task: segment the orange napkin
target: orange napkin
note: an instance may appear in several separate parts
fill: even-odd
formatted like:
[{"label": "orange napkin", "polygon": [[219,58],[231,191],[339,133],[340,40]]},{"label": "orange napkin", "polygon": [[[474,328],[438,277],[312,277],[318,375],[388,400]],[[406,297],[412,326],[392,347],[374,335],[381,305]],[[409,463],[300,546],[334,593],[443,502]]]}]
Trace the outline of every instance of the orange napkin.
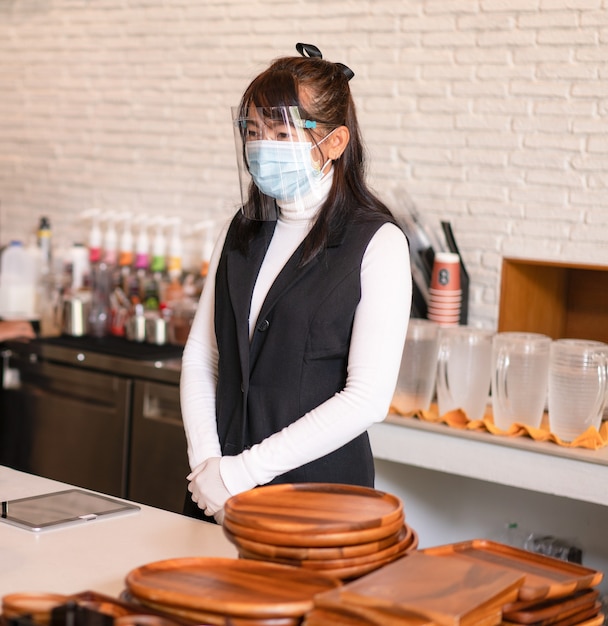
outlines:
[{"label": "orange napkin", "polygon": [[432,405],[430,411],[417,411],[413,413],[403,413],[396,406],[391,406],[391,413],[405,417],[412,417],[435,423],[443,423],[455,428],[485,432],[489,432],[494,435],[514,437],[519,436],[527,436],[535,440],[552,442],[563,447],[582,448],[596,450],[608,445],[608,422],[602,422],[599,431],[595,427],[590,427],[572,442],[563,441],[549,430],[546,413],[544,416],[540,428],[533,428],[525,424],[515,423],[507,430],[502,430],[495,426],[490,410],[481,420],[469,420],[465,412],[460,409],[453,410],[439,417],[436,405]]}]

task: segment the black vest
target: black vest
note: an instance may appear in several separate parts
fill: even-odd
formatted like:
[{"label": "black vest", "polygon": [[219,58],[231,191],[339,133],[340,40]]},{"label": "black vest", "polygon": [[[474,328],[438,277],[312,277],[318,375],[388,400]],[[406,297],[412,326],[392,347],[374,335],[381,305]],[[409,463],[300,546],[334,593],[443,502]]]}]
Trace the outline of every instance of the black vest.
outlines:
[{"label": "black vest", "polygon": [[[297,267],[303,249],[301,245],[278,275],[263,304],[251,342],[249,341],[248,316],[254,284],[274,230],[275,222],[263,223],[245,255],[234,246],[234,222],[230,227],[218,267],[216,279],[215,329],[219,353],[219,371],[217,393],[217,416],[218,432],[223,455],[236,455],[290,424],[343,389],[346,382],[347,364],[354,314],[361,295],[360,276],[362,258],[371,238],[385,220],[347,225],[341,238],[304,267]],[[278,477],[272,482],[329,482],[374,486],[374,466],[367,433],[364,433],[334,452]]]}]

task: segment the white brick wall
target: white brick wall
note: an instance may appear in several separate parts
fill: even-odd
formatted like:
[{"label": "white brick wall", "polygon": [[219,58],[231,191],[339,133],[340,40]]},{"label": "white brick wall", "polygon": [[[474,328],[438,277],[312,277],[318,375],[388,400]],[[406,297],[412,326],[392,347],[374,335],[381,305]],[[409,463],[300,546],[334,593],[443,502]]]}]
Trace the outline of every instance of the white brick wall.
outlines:
[{"label": "white brick wall", "polygon": [[[53,0],[0,2],[0,243],[33,235],[40,215],[50,215],[57,241],[67,244],[87,237],[78,215],[85,208],[126,209],[151,215],[178,214],[190,225],[210,215],[227,215],[239,199],[229,110],[251,78],[276,56],[293,53],[296,41],[316,43],[328,59],[346,62],[357,73],[352,85],[370,155],[370,180],[380,193],[397,184],[434,229],[444,219],[451,221],[472,280],[471,322],[492,326],[496,323],[500,262],[504,255],[608,264],[608,0],[223,0]],[[198,243],[191,233],[186,240],[189,263],[197,263]]]}]

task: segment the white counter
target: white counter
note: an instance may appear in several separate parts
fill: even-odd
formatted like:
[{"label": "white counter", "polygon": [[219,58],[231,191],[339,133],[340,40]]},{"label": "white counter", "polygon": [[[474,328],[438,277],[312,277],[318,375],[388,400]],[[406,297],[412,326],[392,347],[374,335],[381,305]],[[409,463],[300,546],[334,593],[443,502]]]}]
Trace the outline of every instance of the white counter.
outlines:
[{"label": "white counter", "polygon": [[[124,578],[129,571],[143,564],[173,557],[200,556],[237,557],[236,548],[225,538],[221,527],[141,504],[141,511],[104,520],[97,520],[80,525],[35,533],[0,522],[0,596],[14,592],[30,591],[72,593],[90,590],[117,597],[124,588]],[[0,466],[0,501],[51,492],[69,487],[62,483],[22,473]]]},{"label": "white counter", "polygon": [[[480,526],[481,515],[501,516],[500,507],[510,494],[503,490],[496,492],[497,498],[489,504],[487,491],[471,490],[469,479],[482,484],[512,487],[522,494],[503,521],[510,520],[512,511],[533,530],[544,530],[581,539],[589,557],[588,566],[607,571],[605,531],[608,513],[608,448],[597,451],[571,450],[522,438],[505,439],[482,433],[468,432],[412,419],[389,416],[385,422],[369,429],[375,459],[421,469],[405,475],[395,474],[397,482],[387,483],[388,490],[404,499],[410,520],[419,533],[422,547],[484,535]],[[188,556],[237,557],[237,550],[225,537],[221,527],[142,505],[138,513],[45,532],[38,534],[0,523],[0,595],[22,591],[73,593],[88,590],[118,596],[124,588],[124,577],[131,570],[143,564],[169,558]],[[0,466],[0,501],[66,489],[65,484],[19,472]],[[536,500],[525,496],[529,492],[543,493],[536,508],[548,519],[530,518]],[[546,500],[547,496],[557,496],[558,503]],[[573,521],[565,527],[569,514]],[[424,485],[419,482],[421,478],[429,480]],[[432,472],[423,477],[419,471]]]},{"label": "white counter", "polygon": [[384,422],[373,426],[370,430],[370,439],[375,458],[509,486],[601,505],[608,507],[608,447],[597,450],[567,448],[550,442],[538,442],[526,437],[503,437],[481,432],[468,431],[430,422],[390,415]]}]

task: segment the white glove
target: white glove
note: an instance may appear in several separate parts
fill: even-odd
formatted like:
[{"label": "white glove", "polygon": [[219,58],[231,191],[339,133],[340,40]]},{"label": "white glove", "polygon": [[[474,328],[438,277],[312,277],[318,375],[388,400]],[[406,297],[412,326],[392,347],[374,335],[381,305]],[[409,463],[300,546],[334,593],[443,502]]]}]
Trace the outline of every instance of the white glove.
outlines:
[{"label": "white glove", "polygon": [[222,508],[214,514],[214,518],[218,525],[223,525],[224,517],[224,508]]},{"label": "white glove", "polygon": [[221,457],[212,457],[203,462],[194,469],[187,477],[189,481],[188,489],[192,494],[192,500],[204,511],[205,515],[212,516],[222,509],[225,503],[232,495],[226,487],[220,473],[220,463]]}]

